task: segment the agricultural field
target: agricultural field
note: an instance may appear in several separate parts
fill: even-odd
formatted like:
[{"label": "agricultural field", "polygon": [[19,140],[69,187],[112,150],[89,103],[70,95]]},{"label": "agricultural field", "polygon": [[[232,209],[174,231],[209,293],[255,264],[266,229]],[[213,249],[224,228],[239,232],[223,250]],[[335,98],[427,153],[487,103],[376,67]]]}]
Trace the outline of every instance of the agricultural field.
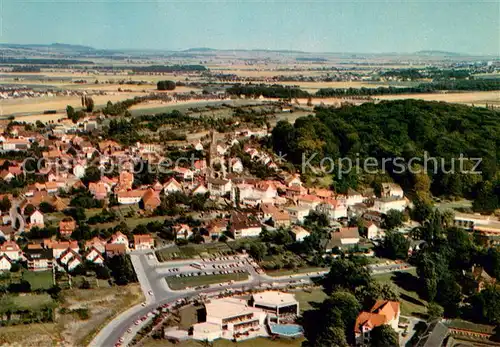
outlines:
[{"label": "agricultural field", "polygon": [[378,100],[389,100],[412,99],[418,99],[428,101],[439,101],[451,103],[456,103],[479,106],[492,105],[500,105],[500,93],[497,91],[488,91],[484,92],[477,92],[447,93],[414,94],[388,95],[378,96],[374,97]]}]

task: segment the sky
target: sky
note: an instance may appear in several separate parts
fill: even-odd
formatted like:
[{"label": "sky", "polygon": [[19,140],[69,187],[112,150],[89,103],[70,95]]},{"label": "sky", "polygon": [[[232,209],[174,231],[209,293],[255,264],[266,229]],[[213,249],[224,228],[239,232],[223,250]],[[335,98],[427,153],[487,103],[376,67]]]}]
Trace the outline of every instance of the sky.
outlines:
[{"label": "sky", "polygon": [[38,44],[63,43],[85,45],[103,49],[145,49],[182,50],[195,47],[207,47],[221,49],[281,49],[320,52],[385,53],[392,52],[403,53],[424,50],[435,50],[474,54],[486,54],[500,56],[500,0],[399,0],[341,0],[309,0],[246,0],[218,1],[200,0],[196,1],[182,0],[145,1],[111,0],[0,0],[0,43],[34,43]]}]

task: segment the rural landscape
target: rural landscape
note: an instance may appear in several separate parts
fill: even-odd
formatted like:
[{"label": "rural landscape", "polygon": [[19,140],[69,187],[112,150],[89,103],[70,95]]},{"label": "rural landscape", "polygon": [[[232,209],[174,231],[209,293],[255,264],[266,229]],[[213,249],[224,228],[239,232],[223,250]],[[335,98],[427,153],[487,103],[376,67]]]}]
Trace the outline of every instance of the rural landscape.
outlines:
[{"label": "rural landscape", "polygon": [[[208,4],[146,4],[90,3],[84,8],[76,3],[23,3],[16,7],[6,0],[0,59],[0,346],[181,347],[350,347],[419,347],[500,346],[500,34],[483,25],[495,43],[481,51],[482,39],[459,46],[464,38],[430,15],[433,4],[404,3],[394,23],[416,21],[405,6],[429,11],[425,36],[410,25],[388,41],[376,30],[365,38],[344,28],[331,31],[332,39],[308,28],[298,32],[281,20],[300,20],[302,13],[317,14],[317,27],[330,28],[330,19],[320,15],[324,10],[341,23],[354,3],[291,4],[288,12],[279,12],[276,3]],[[174,13],[187,22],[185,32],[156,31],[135,40],[135,33],[156,27],[155,18],[177,23]],[[54,14],[54,21],[40,34],[28,29],[34,17]],[[125,29],[113,11],[123,8],[125,19],[137,14],[137,26]],[[466,25],[459,15],[474,12],[458,3],[450,22]],[[78,9],[88,22],[69,25],[68,12]],[[499,3],[477,3],[477,11],[492,13]],[[260,21],[273,11],[280,21],[273,24]],[[261,23],[243,36],[241,24]],[[212,12],[201,12],[210,5],[221,19],[217,24]],[[398,47],[399,34],[412,44]],[[341,32],[354,40],[333,40]]]}]

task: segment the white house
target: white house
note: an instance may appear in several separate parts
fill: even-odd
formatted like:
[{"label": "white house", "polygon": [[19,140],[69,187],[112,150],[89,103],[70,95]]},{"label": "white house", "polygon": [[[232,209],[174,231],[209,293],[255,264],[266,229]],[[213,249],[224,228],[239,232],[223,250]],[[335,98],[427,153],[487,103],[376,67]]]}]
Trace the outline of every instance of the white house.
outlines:
[{"label": "white house", "polygon": [[262,231],[262,227],[260,222],[256,219],[251,219],[247,214],[239,212],[233,212],[231,215],[230,222],[231,232],[236,240],[237,239],[243,237],[254,237],[259,236],[260,232]]},{"label": "white house", "polygon": [[2,255],[0,257],[0,271],[10,271],[10,270],[12,266],[12,261],[7,257],[8,256]]},{"label": "white house", "polygon": [[11,260],[18,260],[22,257],[22,252],[20,248],[15,241],[7,241],[5,242],[0,247],[0,255],[4,255],[8,257]]},{"label": "white house", "polygon": [[173,227],[173,230],[175,234],[177,239],[188,239],[193,233],[191,227],[186,224],[180,224]]},{"label": "white house", "polygon": [[305,238],[306,237],[310,235],[310,233],[306,230],[300,226],[296,225],[290,229],[293,239],[298,242],[302,242]]},{"label": "white house", "polygon": [[237,173],[239,173],[243,172],[244,167],[243,166],[241,159],[237,158],[233,158],[230,162],[230,171]]},{"label": "white house", "polygon": [[198,194],[205,195],[208,191],[208,189],[203,184],[199,184],[195,189],[193,189],[192,193],[193,195]]},{"label": "white house", "polygon": [[332,220],[336,220],[340,218],[346,218],[348,215],[347,206],[338,200],[330,199],[326,199],[316,206],[316,211],[325,214],[328,218]]},{"label": "white house", "polygon": [[295,207],[290,207],[286,208],[289,214],[290,218],[293,223],[303,223],[306,216],[309,215],[310,209],[309,207],[302,207],[299,206]]},{"label": "white house", "polygon": [[80,256],[78,256],[73,258],[67,263],[67,267],[70,272],[78,266],[82,264],[82,262]]},{"label": "white house", "polygon": [[164,191],[167,195],[171,193],[181,192],[182,190],[182,186],[178,181],[173,178],[171,178],[164,186]]},{"label": "white house", "polygon": [[390,197],[403,198],[404,196],[404,192],[400,185],[395,183],[382,183],[381,194],[382,197]]},{"label": "white house", "polygon": [[30,224],[44,227],[44,217],[42,213],[38,210],[36,210],[29,216]]},{"label": "white house", "polygon": [[129,242],[128,238],[124,234],[119,231],[117,232],[111,236],[111,241],[110,239],[109,243],[114,244],[124,244],[127,251],[129,250]]},{"label": "white house", "polygon": [[146,191],[142,190],[128,190],[126,191],[120,191],[116,193],[117,200],[119,204],[126,204],[126,205],[139,203],[143,197]]},{"label": "white house", "polygon": [[231,192],[231,189],[232,185],[231,180],[218,179],[214,178],[209,178],[208,181],[208,189],[210,193],[211,196],[223,196]]},{"label": "white house", "polygon": [[401,212],[405,210],[408,205],[408,200],[405,198],[390,197],[386,198],[376,199],[372,208],[371,209],[379,212],[385,214],[390,210],[396,210]]},{"label": "white house", "polygon": [[81,178],[84,177],[85,173],[85,166],[84,166],[80,164],[76,164],[73,168],[73,173],[77,178]]}]

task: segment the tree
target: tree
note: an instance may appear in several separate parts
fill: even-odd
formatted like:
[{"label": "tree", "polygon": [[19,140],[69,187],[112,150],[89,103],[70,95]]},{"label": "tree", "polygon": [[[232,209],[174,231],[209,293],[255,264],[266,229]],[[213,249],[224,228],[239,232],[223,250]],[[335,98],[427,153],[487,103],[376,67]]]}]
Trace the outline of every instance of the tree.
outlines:
[{"label": "tree", "polygon": [[324,329],[319,333],[313,346],[322,347],[348,347],[349,345],[347,341],[344,329],[340,327],[331,326]]},{"label": "tree", "polygon": [[176,86],[176,84],[174,81],[168,80],[164,80],[166,81],[159,81],[157,84],[157,89],[160,90],[175,90]]},{"label": "tree", "polygon": [[44,201],[42,202],[41,202],[39,206],[39,210],[43,213],[51,213],[55,211],[55,208],[49,203]]},{"label": "tree", "polygon": [[84,105],[83,104],[84,108],[85,106],[86,112],[92,112],[94,108],[94,101],[91,97],[87,96],[86,95],[83,99]]},{"label": "tree", "polygon": [[361,306],[354,295],[348,292],[342,291],[337,291],[332,293],[330,297],[326,299],[322,304],[320,310],[326,326],[338,324],[336,318],[332,319],[332,317],[338,317],[338,316],[335,312],[332,316],[332,312],[338,310],[340,313],[340,318],[344,327],[350,331],[354,328],[354,324],[361,308]]},{"label": "tree", "polygon": [[472,298],[472,305],[473,313],[475,317],[478,321],[483,321],[489,324],[500,324],[500,290],[494,286],[488,286]]},{"label": "tree", "polygon": [[261,261],[265,255],[267,251],[267,249],[266,244],[259,242],[255,242],[250,245],[249,254],[258,261]]},{"label": "tree", "polygon": [[329,293],[337,289],[346,289],[352,292],[359,286],[364,286],[368,285],[371,279],[369,271],[364,267],[357,266],[356,264],[351,261],[343,259],[336,259],[332,262],[330,272],[326,275],[324,280],[325,288]]},{"label": "tree", "polygon": [[372,347],[394,347],[399,346],[399,340],[397,332],[389,325],[382,325],[376,327],[371,330],[370,334],[371,338],[370,341]]},{"label": "tree", "polygon": [[431,302],[427,305],[427,309],[428,321],[432,321],[439,318],[443,317],[444,310],[442,306],[441,306],[435,302]]},{"label": "tree", "polygon": [[88,166],[90,167],[86,168],[84,177],[82,178],[82,182],[85,184],[87,184],[91,182],[96,182],[100,180],[101,178],[101,172],[99,168],[95,166]]},{"label": "tree", "polygon": [[66,110],[67,116],[69,119],[73,119],[75,112],[74,108],[72,107],[73,106],[67,105]]},{"label": "tree", "polygon": [[30,204],[28,204],[24,209],[24,214],[25,216],[29,216],[35,212],[36,211],[36,207],[34,205]]},{"label": "tree", "polygon": [[400,211],[392,209],[386,213],[386,214],[384,218],[384,222],[383,224],[385,229],[390,230],[394,229],[403,225],[404,219],[404,214]]},{"label": "tree", "polygon": [[10,209],[12,205],[11,206],[11,202],[7,196],[4,196],[2,200],[0,200],[0,211],[4,212],[8,212]]},{"label": "tree", "polygon": [[384,239],[382,244],[382,248],[383,254],[387,257],[391,259],[405,259],[408,257],[408,253],[410,242],[404,235],[398,232],[394,232],[388,231]]}]

